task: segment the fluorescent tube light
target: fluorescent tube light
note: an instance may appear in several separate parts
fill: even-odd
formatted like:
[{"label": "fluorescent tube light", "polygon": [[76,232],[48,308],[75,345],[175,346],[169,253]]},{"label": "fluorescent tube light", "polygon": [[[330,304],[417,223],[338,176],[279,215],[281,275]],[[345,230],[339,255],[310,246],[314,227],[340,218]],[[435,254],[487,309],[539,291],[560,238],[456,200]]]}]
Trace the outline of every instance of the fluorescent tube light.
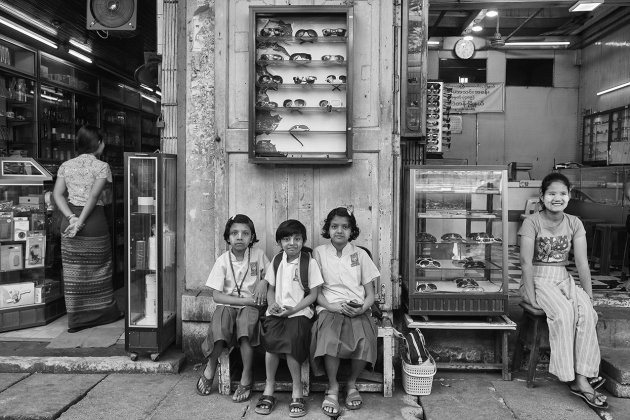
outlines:
[{"label": "fluorescent tube light", "polygon": [[467,35],[462,38],[465,40],[471,41],[473,40],[473,36],[471,35]]},{"label": "fluorescent tube light", "polygon": [[432,40],[428,40],[427,43],[429,45],[440,45],[441,43],[440,41]]},{"label": "fluorescent tube light", "polygon": [[491,10],[486,13],[487,18],[488,17],[496,17],[498,15],[498,11],[494,10]]},{"label": "fluorescent tube light", "polygon": [[541,41],[537,42],[533,41],[531,42],[526,42],[522,41],[524,42],[507,42],[506,41],[505,46],[567,46],[571,43],[568,41]]},{"label": "fluorescent tube light", "polygon": [[55,97],[44,94],[40,94],[41,97],[45,99],[47,99],[51,101],[55,101],[55,102],[60,100],[60,99]]},{"label": "fluorescent tube light", "polygon": [[70,49],[69,49],[68,53],[80,59],[89,63],[91,63],[93,62],[91,58],[74,50]]},{"label": "fluorescent tube light", "polygon": [[578,0],[574,5],[569,8],[569,12],[580,12],[591,11],[603,4],[604,0]]},{"label": "fluorescent tube light", "polygon": [[0,24],[4,25],[36,40],[55,49],[58,48],[57,44],[50,40],[38,34],[15,23],[10,20],[4,18],[4,17],[0,16]]},{"label": "fluorescent tube light", "polygon": [[161,92],[157,90],[155,92],[161,99],[162,96]]},{"label": "fluorescent tube light", "polygon": [[33,26],[42,31],[46,32],[51,35],[55,36],[58,34],[57,30],[53,27],[47,24],[41,20],[35,18],[7,4],[3,1],[0,1],[0,9],[13,16]]},{"label": "fluorescent tube light", "polygon": [[157,100],[148,96],[145,95],[141,93],[140,96],[154,103],[157,103]]},{"label": "fluorescent tube light", "polygon": [[92,53],[92,49],[88,44],[82,43],[77,40],[73,39],[75,38],[70,38],[69,41],[69,43],[75,47],[80,49],[86,52],[91,53]]},{"label": "fluorescent tube light", "polygon": [[620,89],[625,87],[630,86],[630,82],[626,82],[617,86],[601,91],[596,94],[598,96]]},{"label": "fluorescent tube light", "polygon": [[152,93],[153,93],[153,89],[146,85],[142,84],[140,84],[140,87]]},{"label": "fluorescent tube light", "polygon": [[471,28],[473,32],[479,32],[483,30],[483,27],[482,26],[477,24],[477,25],[472,26],[472,28]]}]

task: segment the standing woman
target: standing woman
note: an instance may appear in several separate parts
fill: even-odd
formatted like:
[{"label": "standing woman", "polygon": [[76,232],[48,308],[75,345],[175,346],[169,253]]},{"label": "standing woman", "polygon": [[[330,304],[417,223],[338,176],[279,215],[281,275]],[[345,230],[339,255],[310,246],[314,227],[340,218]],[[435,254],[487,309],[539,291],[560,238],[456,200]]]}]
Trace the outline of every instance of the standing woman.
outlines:
[{"label": "standing woman", "polygon": [[[520,240],[520,258],[522,269],[521,295],[524,301],[546,313],[551,351],[549,371],[561,381],[568,383],[572,393],[580,397],[593,407],[607,408],[606,397],[596,391],[589,379],[598,377],[600,361],[600,351],[596,333],[597,315],[593,307],[591,277],[587,259],[587,246],[583,224],[577,217],[564,213],[569,201],[570,184],[566,176],[558,173],[551,173],[542,180],[540,197],[543,209],[525,219],[519,232]],[[576,286],[574,279],[565,268],[572,245],[581,287]]]},{"label": "standing woman", "polygon": [[105,145],[97,127],[87,125],[80,128],[77,133],[77,149],[79,156],[63,163],[59,168],[53,194],[57,206],[65,217],[60,228],[62,235],[61,243],[65,300],[68,316],[68,332],[73,333],[84,329],[113,322],[125,316],[118,309],[113,294],[111,245],[108,226],[105,214],[102,193],[107,183],[112,183],[112,175],[108,164],[99,160]]}]

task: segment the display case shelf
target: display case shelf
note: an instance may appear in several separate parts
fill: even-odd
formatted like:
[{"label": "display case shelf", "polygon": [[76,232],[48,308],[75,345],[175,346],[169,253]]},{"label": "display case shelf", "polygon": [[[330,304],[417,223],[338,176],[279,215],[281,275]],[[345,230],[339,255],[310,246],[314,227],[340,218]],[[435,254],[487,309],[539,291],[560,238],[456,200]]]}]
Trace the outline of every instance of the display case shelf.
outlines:
[{"label": "display case shelf", "polygon": [[[346,164],[352,162],[352,69],[353,15],[351,7],[335,6],[297,6],[261,7],[250,7],[250,63],[250,84],[253,88],[250,93],[249,160],[254,163],[273,164],[280,162],[291,164]],[[315,31],[317,37],[306,38],[293,36],[301,29]],[[287,99],[305,101],[304,106],[282,106]],[[330,28],[342,29],[343,36],[328,36]],[[297,125],[309,126],[309,131],[294,131],[290,128]],[[261,31],[275,31],[283,36],[261,36]],[[309,55],[311,59],[289,59],[295,54]],[[265,54],[278,56],[282,60],[266,60]],[[284,83],[277,83],[264,77],[281,78]],[[275,103],[276,107],[265,106],[264,103]],[[303,83],[294,83],[294,78],[300,78]],[[345,83],[333,83],[342,79]],[[323,101],[327,101],[326,105],[320,106]]]},{"label": "display case shelf", "polygon": [[473,315],[495,315],[507,313],[508,278],[507,273],[507,245],[503,239],[507,237],[507,169],[501,166],[411,166],[404,176],[404,225],[403,229],[404,263],[403,301],[410,315],[446,315],[450,316]]}]

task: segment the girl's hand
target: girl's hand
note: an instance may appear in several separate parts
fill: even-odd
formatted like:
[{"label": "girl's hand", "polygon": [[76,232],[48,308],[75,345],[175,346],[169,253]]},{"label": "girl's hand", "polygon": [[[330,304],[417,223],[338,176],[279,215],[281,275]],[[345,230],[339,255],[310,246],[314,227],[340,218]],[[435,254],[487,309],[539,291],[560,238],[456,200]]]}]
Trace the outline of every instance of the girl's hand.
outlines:
[{"label": "girl's hand", "polygon": [[253,294],[253,301],[254,299],[256,305],[263,305],[267,303],[267,297],[268,283],[265,281],[259,281],[257,284]]},{"label": "girl's hand", "polygon": [[269,307],[269,313],[272,315],[278,316],[282,313],[283,309],[277,302],[275,303]]},{"label": "girl's hand", "polygon": [[62,234],[63,237],[71,238],[75,236],[79,231],[82,226],[75,222],[67,226],[67,227]]},{"label": "girl's hand", "polygon": [[365,312],[363,308],[364,307],[358,307],[356,308],[351,306],[344,302],[345,303],[341,303],[342,311],[343,314],[347,316],[352,318],[360,315],[364,313]]},{"label": "girl's hand", "polygon": [[294,313],[293,308],[294,307],[287,306],[283,306],[281,309],[281,313],[278,315],[281,317],[287,318],[288,317]]},{"label": "girl's hand", "polygon": [[253,298],[249,297],[243,297],[239,298],[243,301],[238,303],[244,305],[249,306],[257,306],[257,305]]},{"label": "girl's hand", "polygon": [[339,313],[343,314],[344,313],[343,311],[342,304],[340,303],[330,303],[328,306],[327,310],[332,313]]}]

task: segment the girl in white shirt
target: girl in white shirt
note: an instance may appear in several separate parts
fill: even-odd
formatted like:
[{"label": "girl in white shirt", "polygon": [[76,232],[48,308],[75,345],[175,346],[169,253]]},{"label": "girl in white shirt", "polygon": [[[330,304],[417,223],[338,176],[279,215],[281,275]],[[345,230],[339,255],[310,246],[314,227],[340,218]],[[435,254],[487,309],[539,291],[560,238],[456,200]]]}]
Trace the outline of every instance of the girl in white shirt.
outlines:
[{"label": "girl in white shirt", "polygon": [[197,394],[209,396],[216,369],[218,359],[223,349],[239,345],[243,364],[243,370],[240,382],[232,398],[234,402],[247,401],[251,397],[253,348],[260,344],[259,311],[258,307],[266,303],[267,282],[262,280],[265,267],[270,263],[262,250],[252,247],[258,241],[253,222],[247,215],[237,214],[229,219],[224,230],[224,239],[231,247],[216,260],[206,283],[213,291],[213,299],[217,304],[206,339],[202,344],[202,351],[209,360],[197,383]]},{"label": "girl in white shirt", "polygon": [[345,407],[353,411],[362,407],[362,399],[356,388],[356,380],[363,369],[368,365],[373,366],[377,355],[377,328],[370,315],[370,310],[375,298],[374,283],[381,275],[366,251],[350,243],[359,236],[360,231],[351,210],[343,207],[332,209],[328,215],[322,229],[322,237],[332,240],[330,244],[319,246],[314,250],[314,258],[319,263],[324,281],[322,291],[317,300],[318,318],[314,325],[311,346],[312,368],[315,375],[327,374],[329,383],[327,392],[322,405],[322,411],[328,416],[337,416],[339,412],[337,373],[341,359],[351,359],[351,373],[347,380]]}]

